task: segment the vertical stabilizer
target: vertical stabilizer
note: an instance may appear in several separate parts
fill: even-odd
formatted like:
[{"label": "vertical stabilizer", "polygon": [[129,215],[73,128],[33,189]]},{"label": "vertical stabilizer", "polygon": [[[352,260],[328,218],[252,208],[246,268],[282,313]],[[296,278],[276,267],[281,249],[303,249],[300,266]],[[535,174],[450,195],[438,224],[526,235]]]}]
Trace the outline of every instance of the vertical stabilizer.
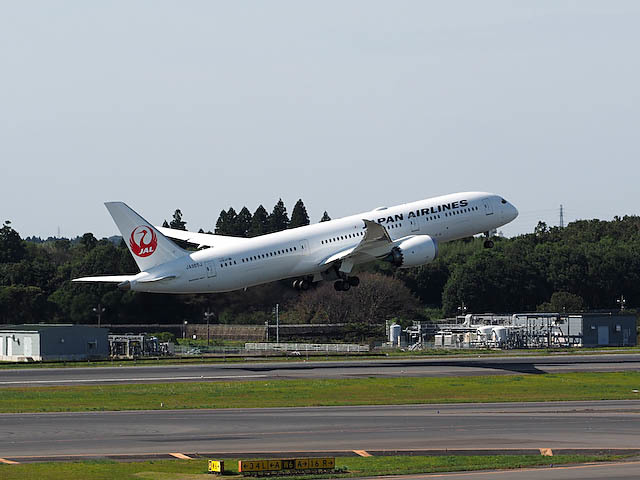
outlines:
[{"label": "vertical stabilizer", "polygon": [[183,250],[153,227],[152,223],[148,222],[123,202],[108,202],[104,204],[111,215],[140,270],[145,271],[156,266],[187,255],[187,251]]}]

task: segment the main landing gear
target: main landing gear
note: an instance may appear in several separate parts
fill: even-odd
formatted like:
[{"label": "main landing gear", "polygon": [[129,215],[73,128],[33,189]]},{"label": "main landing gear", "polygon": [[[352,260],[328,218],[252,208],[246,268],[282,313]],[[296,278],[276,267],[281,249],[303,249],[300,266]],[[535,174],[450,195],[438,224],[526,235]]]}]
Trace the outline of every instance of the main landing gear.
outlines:
[{"label": "main landing gear", "polygon": [[336,291],[348,291],[352,287],[356,287],[360,284],[360,280],[357,276],[347,277],[348,278],[338,280],[334,283],[334,287]]},{"label": "main landing gear", "polygon": [[293,287],[298,290],[302,291],[306,291],[307,290],[311,287],[312,283],[310,280],[305,278],[306,279],[301,279],[293,281]]}]

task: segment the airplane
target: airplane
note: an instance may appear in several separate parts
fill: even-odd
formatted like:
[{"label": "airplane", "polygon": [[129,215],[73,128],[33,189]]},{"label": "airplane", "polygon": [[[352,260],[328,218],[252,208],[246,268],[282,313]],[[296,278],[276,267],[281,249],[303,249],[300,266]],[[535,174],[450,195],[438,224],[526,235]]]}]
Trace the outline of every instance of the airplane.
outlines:
[{"label": "airplane", "polygon": [[[306,291],[313,283],[324,280],[333,281],[336,291],[346,291],[359,285],[359,278],[352,273],[355,266],[380,259],[389,262],[397,268],[410,268],[430,263],[438,256],[438,244],[482,233],[487,237],[483,246],[492,248],[491,232],[517,218],[518,210],[500,195],[483,192],[464,192],[441,196],[391,207],[379,207],[364,213],[251,238],[243,238],[192,232],[154,226],[122,202],[109,202],[105,205],[121,233],[140,270],[139,274],[99,276],[78,278],[73,282],[103,282],[116,283],[120,289],[142,292],[184,294],[189,293],[218,293],[244,289],[261,284],[292,278],[294,287]],[[185,250],[174,243],[171,238],[199,246],[197,251]]]}]

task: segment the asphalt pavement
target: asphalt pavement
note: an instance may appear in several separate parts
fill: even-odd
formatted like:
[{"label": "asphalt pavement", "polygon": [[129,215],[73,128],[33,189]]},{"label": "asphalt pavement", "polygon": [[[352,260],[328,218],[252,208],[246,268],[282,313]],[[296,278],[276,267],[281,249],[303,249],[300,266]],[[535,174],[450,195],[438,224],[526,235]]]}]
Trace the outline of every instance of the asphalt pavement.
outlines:
[{"label": "asphalt pavement", "polygon": [[454,450],[472,452],[479,449],[493,449],[499,452],[540,448],[561,449],[640,449],[640,400],[621,401],[522,403],[287,408],[59,413],[24,414],[0,414],[0,458],[75,456],[134,455],[174,453],[224,455],[241,455],[280,452],[352,452],[356,450],[373,451],[375,455],[398,450]]},{"label": "asphalt pavement", "polygon": [[[396,476],[386,476],[384,480],[429,480],[433,479],[454,480],[486,480],[490,479],[509,480],[600,480],[638,480],[640,476],[640,462],[635,461],[629,462],[573,465],[536,468],[527,468],[515,470],[502,470],[450,473],[442,473]],[[367,477],[370,479],[379,477]]]}]

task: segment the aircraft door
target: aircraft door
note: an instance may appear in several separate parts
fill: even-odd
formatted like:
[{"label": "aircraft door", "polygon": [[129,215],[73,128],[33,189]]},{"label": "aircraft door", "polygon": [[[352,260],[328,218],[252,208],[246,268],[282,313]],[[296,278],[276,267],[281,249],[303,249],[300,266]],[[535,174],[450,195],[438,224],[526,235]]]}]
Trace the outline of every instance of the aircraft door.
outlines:
[{"label": "aircraft door", "polygon": [[418,217],[412,217],[410,220],[411,232],[417,232],[420,230],[419,219]]},{"label": "aircraft door", "polygon": [[484,207],[485,215],[493,215],[493,207],[491,203],[491,199],[490,198],[486,198],[482,200],[482,202]]},{"label": "aircraft door", "polygon": [[211,278],[216,276],[216,274],[215,261],[207,261],[206,263],[205,261],[205,266],[207,273],[207,278]]}]

